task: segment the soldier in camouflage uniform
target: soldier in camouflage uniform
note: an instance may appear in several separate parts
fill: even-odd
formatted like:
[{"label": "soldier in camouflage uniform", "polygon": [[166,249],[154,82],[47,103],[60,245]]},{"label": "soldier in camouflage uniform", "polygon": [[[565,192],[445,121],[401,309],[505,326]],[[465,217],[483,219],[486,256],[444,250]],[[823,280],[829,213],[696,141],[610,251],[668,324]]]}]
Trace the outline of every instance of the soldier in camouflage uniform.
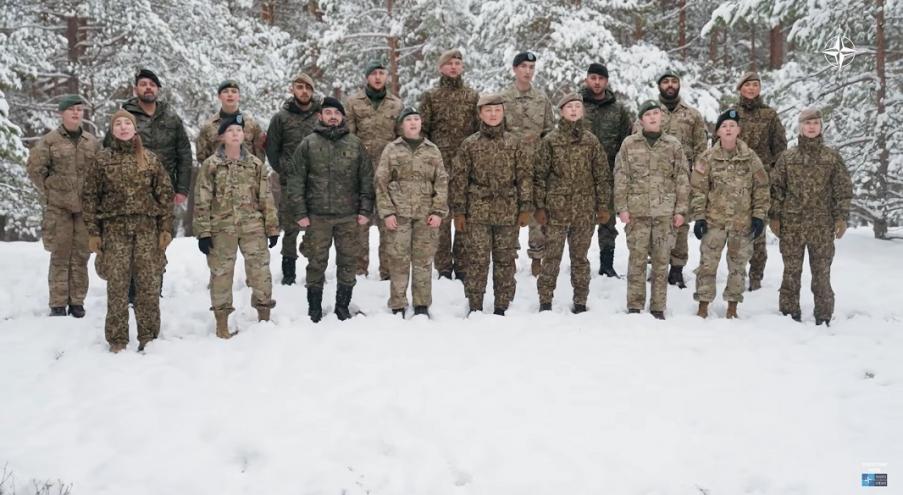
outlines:
[{"label": "soldier in camouflage uniform", "polygon": [[[446,171],[450,173],[450,168],[454,157],[464,139],[476,132],[480,126],[476,108],[480,93],[464,84],[461,74],[464,69],[463,56],[459,50],[455,49],[444,52],[439,59],[439,71],[441,75],[438,86],[422,94],[419,110],[421,114],[423,135],[440,148]],[[438,248],[435,257],[435,265],[440,277],[451,278],[453,272],[460,280],[465,274],[465,259],[463,237],[456,232],[453,243],[450,218],[444,218],[440,227]]]},{"label": "soldier in camouflage uniform", "polygon": [[351,317],[349,306],[355,281],[355,268],[359,247],[358,226],[367,223],[373,212],[373,173],[369,159],[360,139],[350,133],[345,121],[345,109],[339,101],[327,96],[322,103],[320,121],[313,133],[303,140],[292,157],[288,178],[287,192],[291,210],[299,227],[308,229],[305,238],[305,254],[308,258],[306,281],[309,315],[312,321],[317,322],[322,318],[322,294],[330,248],[334,239],[336,247],[337,282],[335,313],[341,321]]},{"label": "soldier in camouflage uniform", "polygon": [[48,279],[50,316],[64,316],[68,313],[77,319],[85,316],[84,301],[88,288],[87,264],[90,256],[88,249],[88,238],[83,219],[81,198],[84,182],[99,147],[99,142],[94,136],[81,128],[85,102],[78,95],[67,95],[60,100],[58,107],[61,123],[58,128],[44,135],[30,151],[27,166],[29,177],[40,194],[43,207],[42,230],[42,239],[45,249],[51,253]]},{"label": "soldier in camouflage uniform", "polygon": [[[388,91],[386,86],[388,77],[388,73],[381,62],[373,62],[365,70],[366,83],[364,88],[345,102],[348,129],[362,141],[372,165],[378,164],[384,147],[396,138],[396,121],[403,107],[400,98]],[[379,256],[379,272],[381,280],[389,280],[389,271],[387,265],[387,247],[383,241],[386,234],[383,223],[375,215],[370,223],[360,226],[359,242],[362,252],[358,259],[357,274],[367,276],[369,264],[369,233],[371,223],[376,224],[380,233]]]},{"label": "soldier in camouflage uniform", "polygon": [[99,152],[86,180],[82,200],[84,218],[89,237],[89,249],[99,256],[98,273],[107,280],[107,308],[105,335],[112,353],[125,349],[129,339],[128,293],[130,280],[134,279],[136,284],[135,314],[137,322],[139,351],[143,351],[146,344],[158,336],[160,329],[159,290],[166,248],[170,244],[173,218],[171,205],[173,192],[169,174],[154,153],[144,148],[141,138],[137,133],[138,124],[134,115],[124,110],[118,110],[111,120],[111,146]]},{"label": "soldier in camouflage uniform", "polygon": [[[756,153],[766,170],[770,174],[779,155],[788,148],[785,130],[775,109],[768,106],[763,102],[761,95],[761,80],[756,72],[747,72],[742,77],[737,87],[740,94],[740,102],[736,109],[743,123],[741,139]],[[760,288],[767,259],[766,235],[764,232],[754,240],[753,255],[750,261],[749,275],[750,281],[749,290],[756,290]]]},{"label": "soldier in camouflage uniform", "polygon": [[[691,169],[696,160],[707,148],[707,140],[705,123],[699,111],[686,104],[679,95],[680,91],[680,78],[674,70],[668,70],[658,78],[659,100],[662,105],[662,132],[669,134],[677,138],[680,142],[687,158],[688,166]],[[668,284],[677,286],[682,289],[686,287],[683,275],[683,268],[686,264],[688,259],[688,240],[689,224],[685,223],[677,230],[674,248],[671,253],[671,266],[668,276]],[[638,120],[633,127],[637,131],[641,130],[641,124]]]},{"label": "soldier in camouflage uniform", "polygon": [[723,250],[727,246],[728,281],[722,297],[728,302],[727,318],[737,318],[737,306],[743,299],[747,264],[752,252],[752,241],[764,228],[769,206],[769,189],[768,176],[756,154],[742,141],[738,140],[740,129],[738,112],[731,108],[719,117],[715,131],[719,139],[713,148],[702,153],[695,163],[691,177],[690,219],[695,221],[694,234],[700,241],[700,264],[696,271],[696,291],[693,298],[699,302],[697,316],[707,318],[709,304],[715,297],[716,274]]},{"label": "soldier in camouflage uniform", "polygon": [[853,189],[849,173],[839,153],[823,143],[821,113],[815,109],[805,109],[799,114],[800,133],[798,146],[791,148],[780,156],[773,171],[771,184],[772,206],[770,213],[772,231],[779,237],[784,268],[779,300],[780,312],[801,322],[799,297],[804,251],[808,251],[815,304],[814,313],[816,324],[830,324],[834,307],[834,295],[830,282],[830,269],[834,253],[834,240],[842,238],[846,229]]},{"label": "soldier in camouflage uniform", "polygon": [[211,308],[216,319],[216,336],[229,339],[232,335],[228,328],[228,315],[234,311],[232,304],[232,286],[236,256],[236,250],[240,249],[245,262],[245,271],[248,283],[252,290],[251,303],[257,310],[259,321],[269,321],[271,308],[275,306],[273,299],[268,247],[276,246],[279,232],[275,206],[269,189],[268,172],[263,162],[251,153],[245,143],[243,114],[239,113],[222,118],[218,128],[221,144],[202,164],[195,189],[196,205],[194,222],[200,250],[206,255],[210,273]]},{"label": "soldier in camouflage uniform", "polygon": [[414,108],[405,108],[398,118],[404,135],[385,147],[375,173],[376,207],[385,222],[387,234],[383,240],[389,256],[390,294],[388,304],[393,313],[404,316],[407,303],[406,295],[410,276],[413,270],[413,285],[412,292],[415,315],[429,315],[428,308],[431,304],[431,285],[432,263],[438,244],[438,230],[444,217],[448,215],[448,176],[438,147],[421,137],[421,116]]},{"label": "soldier in camouflage uniform", "polygon": [[[302,140],[311,134],[319,121],[320,104],[319,99],[314,96],[314,86],[313,79],[305,73],[300,73],[293,79],[290,89],[292,96],[285,101],[277,114],[271,119],[267,132],[266,153],[270,166],[278,175],[279,192],[274,190],[274,197],[279,196],[278,202],[280,225],[284,232],[281,245],[282,263],[282,285],[293,285],[296,280],[296,263],[299,251],[298,236],[301,230],[295,221],[286,193],[288,176],[290,172],[290,164],[293,154]],[[304,254],[302,238],[301,254]]]},{"label": "soldier in camouflage uniform", "polygon": [[[546,96],[532,85],[537,57],[532,52],[524,52],[515,56],[513,63],[514,83],[501,93],[505,100],[505,123],[508,130],[523,143],[525,151],[529,152],[533,160],[538,149],[541,138],[553,130],[555,123],[552,105]],[[545,243],[545,228],[537,223],[536,219],[531,218],[529,226],[528,245],[528,255],[531,260],[531,275],[538,277],[540,273]]]},{"label": "soldier in camouflage uniform", "polygon": [[[608,88],[609,76],[607,68],[603,64],[594,63],[589,66],[583,91],[583,97],[585,109],[585,118],[591,125],[591,130],[600,142],[608,159],[610,171],[614,170],[615,159],[624,139],[632,133],[633,116],[622,103],[618,102],[614,93]],[[598,242],[600,250],[600,265],[599,274],[611,277],[619,277],[613,266],[615,240],[618,234],[615,224],[615,219],[613,215],[607,223],[598,227]],[[611,203],[608,208],[613,211],[614,207]]]},{"label": "soldier in camouflage uniform", "polygon": [[534,176],[534,188],[535,216],[538,222],[546,227],[546,243],[541,273],[537,281],[541,312],[550,310],[559,271],[565,240],[568,244],[571,263],[571,284],[574,290],[572,310],[575,314],[585,312],[590,280],[590,267],[587,256],[596,224],[607,224],[611,215],[609,209],[612,181],[607,159],[599,141],[587,128],[583,120],[584,108],[581,96],[573,93],[562,98],[558,104],[561,116],[557,128],[542,139]]},{"label": "soldier in camouflage uniform", "polygon": [[627,303],[628,313],[640,313],[646,304],[646,265],[649,258],[652,262],[652,292],[650,311],[655,318],[664,319],[667,291],[667,268],[674,241],[674,231],[683,224],[688,205],[689,184],[686,158],[678,140],[672,136],[661,132],[661,104],[653,99],[642,104],[638,113],[644,130],[625,139],[617,156],[614,173],[614,205],[621,221],[625,223],[629,252]]},{"label": "soldier in camouflage uniform", "polygon": [[519,227],[526,226],[533,211],[533,168],[528,151],[524,150],[520,141],[504,128],[504,97],[496,94],[482,96],[477,104],[481,121],[480,131],[465,139],[454,160],[449,190],[456,231],[464,232],[467,249],[467,273],[464,283],[470,311],[482,311],[491,255],[493,266],[493,279],[495,306],[494,313],[503,316],[514,296],[516,284],[515,275]]}]

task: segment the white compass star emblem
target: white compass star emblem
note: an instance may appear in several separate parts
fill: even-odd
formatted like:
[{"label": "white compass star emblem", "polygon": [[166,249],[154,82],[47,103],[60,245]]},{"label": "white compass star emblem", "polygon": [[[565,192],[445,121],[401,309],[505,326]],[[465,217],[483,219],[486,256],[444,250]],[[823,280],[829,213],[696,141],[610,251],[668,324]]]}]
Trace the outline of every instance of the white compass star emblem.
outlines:
[{"label": "white compass star emblem", "polygon": [[856,55],[856,50],[851,40],[847,36],[838,35],[826,48],[822,53],[824,54],[826,59],[832,67],[836,67],[839,71],[845,66],[850,64]]}]

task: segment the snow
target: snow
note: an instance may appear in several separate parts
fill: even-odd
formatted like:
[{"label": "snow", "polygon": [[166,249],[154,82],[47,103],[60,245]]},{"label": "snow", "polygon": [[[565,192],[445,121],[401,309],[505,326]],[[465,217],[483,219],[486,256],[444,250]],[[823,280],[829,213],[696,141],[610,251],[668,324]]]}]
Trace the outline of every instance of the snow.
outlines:
[{"label": "snow", "polygon": [[[776,242],[771,242],[763,290],[748,294],[737,321],[724,320],[725,305],[719,298],[708,321],[694,317],[691,271],[688,290],[669,289],[668,321],[624,313],[626,281],[593,276],[588,313],[574,317],[569,311],[568,261],[564,260],[553,313],[537,314],[538,300],[525,251],[520,252],[517,295],[507,318],[476,314],[464,320],[465,303],[459,282],[435,281],[433,320],[393,318],[386,306],[388,283],[360,278],[352,303],[366,314],[341,323],[331,314],[317,326],[308,321],[303,286],[275,286],[274,322],[255,323],[240,261],[237,268],[234,318],[241,333],[228,342],[215,338],[206,287],[208,270],[192,239],[176,239],[171,247],[162,303],[162,338],[136,354],[134,325],[129,350],[109,355],[103,336],[105,285],[92,273],[85,320],[45,318],[47,254],[38,243],[0,243],[0,466],[6,463],[22,490],[30,479],[58,479],[73,484],[72,494],[251,493],[284,494],[693,494],[859,494],[864,462],[888,463],[889,487],[873,493],[899,493],[898,468],[903,462],[903,345],[901,297],[893,285],[903,277],[901,243],[873,240],[870,229],[859,228],[838,242],[834,265],[835,319],[830,328],[814,325],[808,274],[803,278],[803,324],[794,323],[776,312],[781,263]],[[615,268],[626,272],[624,235],[620,236]],[[336,272],[330,268],[325,300],[332,306]],[[692,239],[689,269],[698,263],[698,242]],[[372,230],[371,270],[375,272],[376,230]],[[280,262],[273,249],[271,269],[278,279]],[[597,269],[598,247],[590,255]],[[719,290],[727,271],[722,265]]]}]

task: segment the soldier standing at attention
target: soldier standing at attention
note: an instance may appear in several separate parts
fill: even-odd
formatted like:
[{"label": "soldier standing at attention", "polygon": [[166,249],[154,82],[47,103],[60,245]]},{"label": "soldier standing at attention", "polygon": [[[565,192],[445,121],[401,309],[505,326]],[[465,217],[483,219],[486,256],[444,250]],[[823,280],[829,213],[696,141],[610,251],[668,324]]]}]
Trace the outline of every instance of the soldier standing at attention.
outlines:
[{"label": "soldier standing at attention", "polygon": [[431,287],[432,261],[438,244],[438,230],[444,217],[448,215],[448,178],[440,150],[431,142],[421,137],[421,117],[415,108],[405,108],[399,117],[403,135],[385,147],[375,174],[375,183],[377,210],[385,223],[387,231],[383,241],[386,245],[390,283],[390,296],[388,304],[393,313],[404,316],[407,303],[407,290],[412,270],[414,315],[429,315],[428,309],[431,304]]},{"label": "soldier standing at attention", "polygon": [[[540,139],[553,130],[555,124],[552,106],[547,97],[532,85],[535,73],[536,57],[532,52],[522,52],[515,56],[513,63],[514,83],[507,89],[501,93],[505,100],[505,125],[514,137],[522,141],[524,150],[528,155],[532,167],[535,163],[535,157],[539,147]],[[531,217],[529,226],[528,247],[528,255],[531,260],[531,274],[536,278],[540,274],[545,242],[544,227],[538,224],[535,218]]]},{"label": "soldier standing at attention", "polygon": [[355,282],[355,268],[358,252],[358,226],[366,224],[373,212],[373,172],[366,152],[360,140],[347,129],[344,106],[335,98],[325,97],[322,104],[319,123],[312,134],[305,138],[297,148],[292,158],[287,190],[289,203],[298,226],[307,230],[305,237],[305,254],[308,258],[306,281],[309,315],[314,323],[322,318],[322,295],[330,248],[334,240],[336,248],[337,282],[335,312],[340,321],[351,318],[349,307]]},{"label": "soldier standing at attention", "polygon": [[718,139],[714,147],[702,153],[695,163],[691,177],[690,219],[695,222],[694,235],[702,241],[700,247],[700,264],[696,271],[696,291],[693,298],[699,303],[697,315],[703,318],[708,317],[708,308],[716,293],[716,274],[723,250],[727,246],[728,281],[722,297],[728,302],[726,318],[737,318],[737,306],[743,299],[747,263],[752,254],[752,240],[763,231],[770,202],[768,175],[756,154],[738,137],[741,131],[738,111],[730,109],[719,117],[715,129]]},{"label": "soldier standing at attention", "polygon": [[646,307],[646,266],[648,258],[652,260],[652,289],[650,312],[657,319],[665,319],[667,288],[667,268],[674,241],[674,230],[684,223],[687,210],[689,185],[686,158],[678,140],[674,137],[661,132],[661,103],[649,99],[640,106],[639,115],[643,130],[626,138],[617,156],[614,174],[614,205],[621,221],[626,224],[627,243],[629,250],[627,305],[629,313],[639,313]]},{"label": "soldier standing at attention", "polygon": [[537,208],[534,215],[540,224],[546,226],[546,244],[541,273],[537,281],[541,312],[550,310],[559,271],[565,240],[568,244],[571,263],[571,283],[574,293],[572,310],[575,314],[585,312],[590,280],[590,267],[587,256],[596,224],[607,224],[611,215],[609,209],[612,181],[607,159],[598,140],[586,127],[582,119],[584,107],[581,95],[572,93],[559,100],[561,118],[557,128],[542,139],[534,177],[534,200]]},{"label": "soldier standing at attention", "polygon": [[470,312],[483,310],[483,302],[491,256],[492,263],[495,307],[494,314],[503,316],[514,296],[516,286],[515,271],[519,228],[527,225],[533,212],[533,168],[531,160],[519,141],[504,128],[504,97],[497,95],[483,95],[477,104],[481,121],[480,131],[465,139],[454,160],[450,187],[451,203],[456,231],[464,232],[467,249],[467,274],[464,284]]},{"label": "soldier standing at attention", "polygon": [[[591,130],[600,142],[607,156],[610,171],[613,173],[616,157],[624,139],[632,133],[633,118],[630,112],[617,98],[609,86],[609,73],[606,66],[594,62],[588,67],[583,94],[586,120],[591,124]],[[598,227],[598,242],[600,250],[600,263],[599,274],[609,277],[619,277],[613,266],[615,240],[618,234],[613,215],[607,223]],[[615,207],[611,203],[608,208],[613,211]]]},{"label": "soldier standing at attention", "polygon": [[[365,87],[346,101],[347,123],[349,130],[359,138],[363,144],[371,164],[375,165],[379,163],[383,149],[396,138],[396,122],[403,106],[399,98],[387,90],[388,73],[382,62],[371,62],[365,70]],[[381,280],[388,280],[387,256],[384,225],[375,215],[372,222],[360,226],[359,242],[362,252],[358,259],[357,274],[367,276],[369,265],[369,235],[371,223],[376,224],[380,233],[379,254],[379,274]]]},{"label": "soldier standing at attention", "polygon": [[210,273],[211,308],[216,319],[216,336],[226,339],[232,336],[228,328],[228,317],[234,310],[232,303],[232,287],[236,257],[236,250],[240,249],[245,262],[245,272],[252,291],[251,303],[256,308],[259,321],[268,321],[275,303],[272,299],[272,281],[269,266],[269,249],[275,246],[279,233],[276,212],[269,186],[267,169],[262,161],[251,153],[245,142],[243,114],[239,113],[221,118],[218,129],[221,145],[202,164],[196,185],[196,204],[194,223],[200,251],[206,255]]},{"label": "soldier standing at attention", "polygon": [[168,173],[154,153],[144,148],[141,137],[137,133],[138,124],[136,116],[121,108],[111,118],[111,145],[99,152],[86,181],[82,200],[85,222],[89,237],[89,249],[102,258],[100,270],[107,281],[107,308],[105,335],[111,352],[117,353],[126,348],[129,337],[128,295],[130,280],[135,280],[136,294],[134,309],[137,322],[139,352],[160,333],[159,289],[165,251],[172,238],[172,203],[173,191]]},{"label": "soldier standing at attention", "polygon": [[[779,155],[787,149],[786,133],[775,109],[768,106],[763,102],[761,94],[761,80],[756,72],[746,72],[736,87],[740,94],[740,102],[736,109],[743,124],[741,139],[756,153],[766,170],[770,174]],[[764,230],[754,241],[753,252],[749,268],[749,291],[760,289],[767,259],[766,234]]]},{"label": "soldier standing at attention", "polygon": [[[440,149],[446,170],[450,174],[450,168],[454,157],[464,139],[476,132],[479,126],[477,111],[479,93],[465,84],[462,77],[464,69],[463,55],[458,49],[445,51],[439,58],[440,79],[438,85],[421,96],[420,109],[422,122],[422,134]],[[453,274],[459,279],[463,279],[466,273],[463,235],[456,231],[453,243],[450,218],[444,218],[440,229],[438,246],[435,258],[435,265],[440,277],[451,279]]]},{"label": "soldier standing at attention", "polygon": [[299,250],[297,238],[301,230],[295,221],[287,196],[287,183],[292,156],[303,139],[311,134],[319,121],[320,103],[314,96],[314,83],[312,78],[304,73],[299,73],[293,80],[289,89],[292,95],[283,103],[282,107],[271,120],[267,131],[266,154],[272,169],[278,174],[279,192],[278,206],[281,226],[284,232],[281,245],[282,263],[282,285],[293,285],[296,281],[296,266]]},{"label": "soldier standing at attention", "polygon": [[834,311],[834,294],[830,281],[830,269],[834,254],[834,240],[842,238],[846,229],[853,189],[849,173],[839,153],[823,143],[821,113],[816,109],[803,109],[799,117],[800,129],[798,145],[782,154],[773,170],[771,187],[772,207],[770,213],[772,230],[779,238],[784,267],[783,280],[780,288],[779,307],[782,314],[791,316],[794,320],[801,321],[801,311],[799,302],[804,251],[808,251],[814,298],[814,316],[817,324],[829,325]]},{"label": "soldier standing at attention", "polygon": [[88,237],[82,214],[82,192],[85,180],[99,147],[99,141],[81,127],[84,110],[84,101],[79,95],[65,95],[57,105],[61,123],[58,128],[44,135],[30,151],[27,164],[28,174],[36,189],[40,193],[43,207],[42,230],[42,241],[46,250],[51,253],[48,279],[50,316],[66,316],[67,312],[75,318],[85,317],[84,301],[89,283],[87,266],[90,256],[88,248]]}]

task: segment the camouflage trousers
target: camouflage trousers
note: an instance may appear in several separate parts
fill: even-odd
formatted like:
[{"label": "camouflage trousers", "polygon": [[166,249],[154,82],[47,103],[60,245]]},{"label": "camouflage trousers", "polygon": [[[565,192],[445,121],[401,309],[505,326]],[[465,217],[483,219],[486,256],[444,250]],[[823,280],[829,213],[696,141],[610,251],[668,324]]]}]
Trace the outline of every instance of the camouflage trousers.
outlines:
[{"label": "camouflage trousers", "polygon": [[674,240],[674,230],[671,217],[632,217],[626,227],[627,243],[629,251],[627,282],[627,309],[644,309],[646,305],[646,265],[650,258],[652,263],[652,274],[650,311],[664,311],[666,307],[667,287],[667,273],[670,255]]},{"label": "camouflage trousers", "polygon": [[464,230],[466,249],[468,255],[467,274],[464,280],[465,293],[472,309],[482,308],[491,258],[492,264],[495,309],[507,309],[515,294],[516,282],[515,277],[519,227],[515,225],[493,225],[473,223],[467,223]]},{"label": "camouflage trousers", "polygon": [[573,303],[585,305],[588,297],[590,277],[590,265],[586,256],[592,240],[595,225],[591,223],[564,226],[552,225],[546,225],[545,254],[542,265],[542,270],[537,280],[537,287],[541,304],[552,302],[554,291],[556,287],[565,241],[568,243],[571,266],[570,277],[573,290]]},{"label": "camouflage trousers", "polygon": [[90,256],[88,249],[88,235],[81,213],[74,213],[58,208],[49,206],[45,209],[42,221],[42,239],[45,249],[50,252],[50,262],[48,278],[50,307],[63,307],[69,305],[83,305],[89,282],[87,267]]},{"label": "camouflage trousers", "polygon": [[310,226],[306,228],[304,253],[308,260],[306,271],[306,288],[323,288],[325,281],[325,273],[328,262],[330,249],[334,239],[336,250],[337,281],[340,285],[354,286],[356,282],[355,275],[356,262],[360,251],[359,242],[359,232],[356,217],[328,217],[311,215],[310,220]]},{"label": "camouflage trousers", "polygon": [[766,245],[767,239],[767,234],[764,230],[761,235],[753,240],[753,253],[749,263],[749,279],[760,281],[763,279],[767,258],[767,249]]},{"label": "camouflage trousers", "polygon": [[407,306],[407,291],[410,279],[412,282],[412,297],[414,306],[431,306],[432,261],[438,245],[438,228],[430,228],[424,219],[414,219],[397,217],[398,227],[393,231],[387,229],[382,243],[386,245],[387,257],[387,266],[390,278],[390,294],[388,305],[390,309],[401,309]]},{"label": "camouflage trousers", "polygon": [[[189,237],[193,236],[193,214],[195,206],[195,194],[194,194],[196,182],[200,167],[192,167],[189,192],[187,202],[185,215],[183,219],[183,232],[184,236]],[[173,233],[173,234],[175,238],[175,233]]]},{"label": "camouflage trousers", "polygon": [[[616,224],[617,214],[612,214],[608,223],[598,225],[598,244],[601,252],[607,249],[614,249],[616,244],[615,240],[618,235]],[[614,212],[613,202],[609,202],[609,211]]]},{"label": "camouflage trousers", "polygon": [[283,235],[281,243],[281,256],[289,258],[297,258],[299,253],[306,256],[302,237],[301,246],[298,246],[298,238],[302,230],[298,225],[290,208],[288,202],[283,196],[282,192],[287,187],[285,182],[281,180],[280,176],[274,173],[271,177],[275,176],[276,180],[270,179],[270,185],[277,184],[279,188],[274,188],[273,190],[279,217],[280,226],[283,231]]},{"label": "camouflage trousers", "polygon": [[689,226],[686,222],[684,225],[676,229],[675,243],[670,255],[670,262],[672,266],[682,267],[686,265],[688,260],[688,240]]},{"label": "camouflage trousers", "polygon": [[387,232],[384,225],[384,222],[375,215],[369,217],[371,221],[364,226],[358,225],[359,231],[359,238],[358,242],[361,248],[361,254],[357,260],[357,272],[365,274],[369,273],[370,229],[375,223],[379,232],[379,244],[378,248],[379,264],[378,268],[380,277],[388,276],[389,272],[387,267],[388,257],[386,243],[386,238]]},{"label": "camouflage trousers", "polygon": [[544,258],[544,252],[547,240],[547,228],[539,224],[531,214],[530,218],[528,232],[528,248],[527,253],[529,258],[534,260],[538,259],[540,260]]},{"label": "camouflage trousers", "polygon": [[704,302],[710,302],[714,300],[716,293],[716,274],[725,245],[727,246],[727,257],[728,273],[727,284],[723,293],[723,300],[730,302],[742,302],[745,289],[747,264],[752,254],[752,247],[753,241],[748,233],[740,233],[713,227],[709,227],[701,242],[700,251],[700,265],[694,272],[696,276],[696,291],[694,295],[694,300]]},{"label": "camouflage trousers", "polygon": [[112,344],[127,344],[129,340],[128,294],[130,279],[134,278],[136,287],[135,310],[139,342],[144,343],[154,339],[159,335],[160,327],[159,295],[163,254],[159,249],[159,235],[155,217],[132,215],[112,218],[104,221],[102,237],[103,273],[107,281],[107,312],[105,326],[106,341]]},{"label": "camouflage trousers", "polygon": [[453,240],[452,231],[453,216],[448,216],[443,218],[439,230],[438,246],[434,259],[436,269],[440,272],[449,272],[454,270],[462,274],[466,273],[465,262],[466,258],[464,237],[464,233],[455,232]]},{"label": "camouflage trousers", "polygon": [[783,313],[800,313],[800,303],[801,277],[803,266],[804,252],[808,251],[810,269],[812,278],[811,287],[814,297],[814,317],[820,320],[830,320],[834,309],[834,293],[831,286],[830,278],[831,266],[835,250],[834,243],[834,230],[831,224],[827,225],[792,223],[782,219],[779,245],[783,260],[783,280],[780,288],[779,307]]},{"label": "camouflage trousers", "polygon": [[252,290],[251,305],[257,309],[274,307],[275,303],[272,299],[272,279],[269,266],[270,257],[262,224],[250,228],[244,228],[242,234],[226,233],[216,233],[212,236],[213,246],[206,260],[210,270],[210,283],[211,311],[234,312],[232,290],[236,260],[236,253],[239,249],[244,259],[247,284]]}]

